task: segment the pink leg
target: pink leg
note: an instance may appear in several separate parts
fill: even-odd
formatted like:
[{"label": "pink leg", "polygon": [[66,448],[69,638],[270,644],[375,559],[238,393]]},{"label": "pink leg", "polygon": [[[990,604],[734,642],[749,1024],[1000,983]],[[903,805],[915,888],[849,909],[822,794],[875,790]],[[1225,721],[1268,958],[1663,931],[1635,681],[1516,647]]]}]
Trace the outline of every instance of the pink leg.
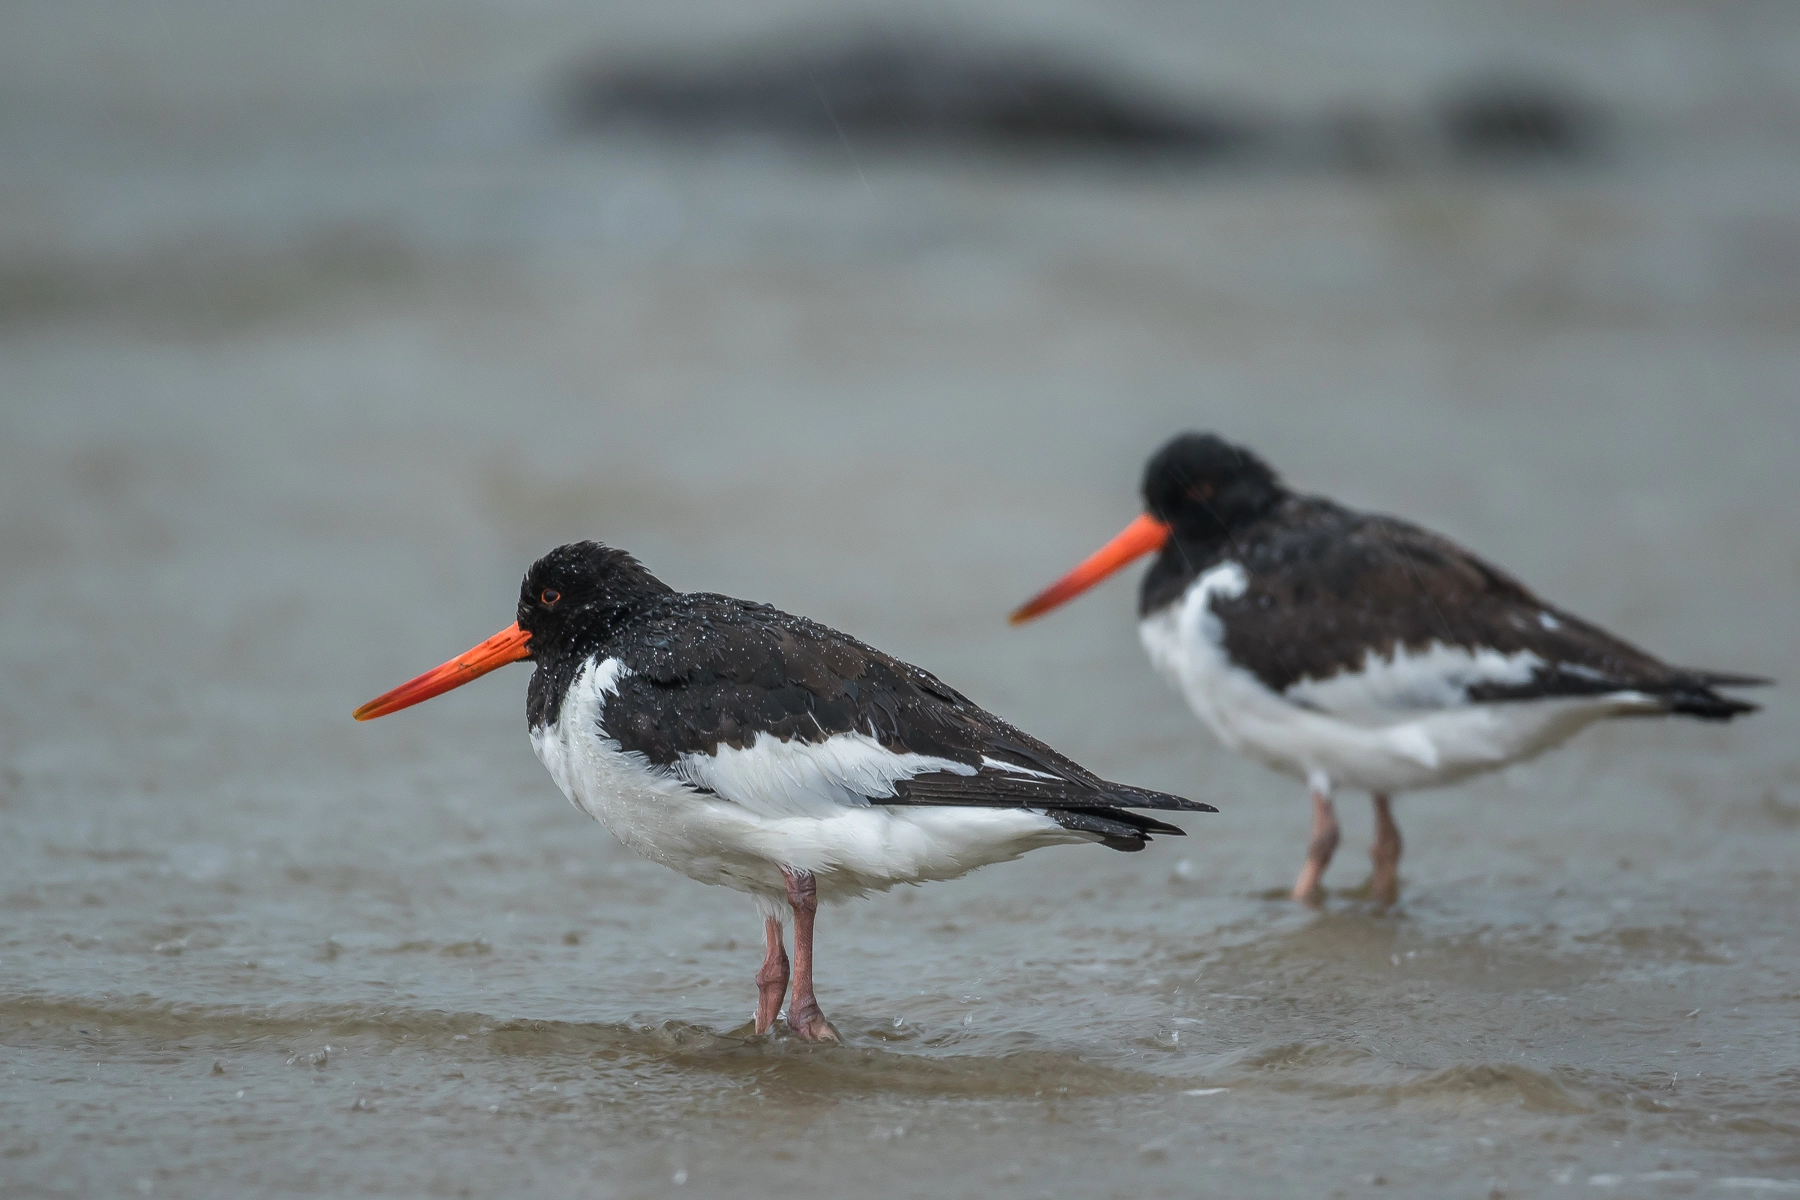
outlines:
[{"label": "pink leg", "polygon": [[1333,856],[1340,838],[1340,831],[1329,793],[1315,782],[1311,792],[1313,807],[1313,829],[1306,862],[1299,876],[1292,895],[1295,900],[1314,907],[1320,906],[1322,899],[1321,879]]},{"label": "pink leg", "polygon": [[758,1035],[767,1034],[779,1012],[789,984],[789,961],[784,948],[781,924],[773,917],[768,917],[765,924],[767,955],[756,976],[759,993],[755,1030]]},{"label": "pink leg", "polygon": [[799,1038],[811,1041],[822,1040],[841,1041],[841,1037],[820,1011],[813,989],[813,943],[814,921],[817,908],[816,883],[812,872],[784,869],[789,901],[794,914],[795,932],[793,967],[793,993],[788,1015],[788,1027]]},{"label": "pink leg", "polygon": [[1399,889],[1398,868],[1403,846],[1401,835],[1391,813],[1389,796],[1383,794],[1373,794],[1376,826],[1375,838],[1370,851],[1373,868],[1368,887],[1369,897],[1382,905],[1391,905],[1397,901]]}]

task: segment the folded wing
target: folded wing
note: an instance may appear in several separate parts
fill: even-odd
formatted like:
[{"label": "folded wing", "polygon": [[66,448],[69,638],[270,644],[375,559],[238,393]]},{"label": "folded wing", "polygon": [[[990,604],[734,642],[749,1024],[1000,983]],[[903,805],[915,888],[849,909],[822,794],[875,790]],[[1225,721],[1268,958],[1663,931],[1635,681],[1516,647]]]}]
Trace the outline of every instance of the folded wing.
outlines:
[{"label": "folded wing", "polygon": [[624,667],[605,719],[607,735],[692,784],[765,815],[825,815],[835,806],[872,804],[1028,808],[1121,849],[1140,849],[1151,833],[1180,834],[1181,829],[1130,810],[1216,811],[1210,805],[1106,781],[976,705],[936,677],[824,626],[767,607],[705,594],[692,594],[628,631],[618,652]]},{"label": "folded wing", "polygon": [[1247,584],[1239,595],[1213,599],[1230,657],[1296,704],[1352,718],[1482,703],[1632,693],[1661,700],[1664,709],[1715,720],[1754,710],[1756,706],[1718,694],[1714,688],[1767,683],[1760,678],[1675,668],[1600,628],[1544,602],[1515,579],[1449,540],[1393,518],[1354,513],[1324,500],[1297,500],[1281,534],[1247,540],[1242,559]]}]

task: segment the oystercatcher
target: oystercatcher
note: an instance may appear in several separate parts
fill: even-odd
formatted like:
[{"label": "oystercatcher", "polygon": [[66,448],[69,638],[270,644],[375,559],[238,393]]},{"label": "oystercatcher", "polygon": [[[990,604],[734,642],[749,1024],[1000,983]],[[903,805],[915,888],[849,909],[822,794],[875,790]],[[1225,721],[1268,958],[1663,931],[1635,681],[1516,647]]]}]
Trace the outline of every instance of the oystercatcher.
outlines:
[{"label": "oystercatcher", "polygon": [[356,720],[373,719],[426,700],[513,661],[534,661],[526,705],[532,747],[566,797],[638,853],[696,879],[752,894],[764,915],[768,954],[758,975],[757,1033],[768,1032],[788,991],[789,963],[783,944],[783,907],[792,912],[795,927],[789,1029],[804,1040],[839,1040],[813,992],[813,927],[817,904],[886,890],[898,884],[950,879],[1040,847],[1083,840],[1135,852],[1157,834],[1181,835],[1183,830],[1132,809],[1214,812],[1208,805],[1103,780],[983,709],[932,675],[827,627],[767,606],[712,594],[675,592],[624,551],[584,541],[554,549],[524,576],[515,624],[466,653],[358,708]]},{"label": "oystercatcher", "polygon": [[1313,905],[1340,835],[1331,797],[1339,786],[1370,791],[1377,821],[1369,895],[1383,904],[1397,899],[1401,838],[1389,805],[1394,792],[1441,785],[1531,758],[1604,717],[1675,714],[1722,721],[1757,708],[1713,689],[1768,684],[1756,677],[1673,667],[1538,597],[1509,575],[1445,538],[1395,518],[1357,512],[1326,499],[1293,493],[1256,454],[1207,433],[1173,438],[1148,462],[1142,486],[1146,511],[1104,547],[1011,615],[1017,625],[1064,603],[1144,554],[1160,551],[1140,588],[1140,638],[1149,657],[1225,745],[1308,783],[1313,803],[1313,834],[1293,896]]}]

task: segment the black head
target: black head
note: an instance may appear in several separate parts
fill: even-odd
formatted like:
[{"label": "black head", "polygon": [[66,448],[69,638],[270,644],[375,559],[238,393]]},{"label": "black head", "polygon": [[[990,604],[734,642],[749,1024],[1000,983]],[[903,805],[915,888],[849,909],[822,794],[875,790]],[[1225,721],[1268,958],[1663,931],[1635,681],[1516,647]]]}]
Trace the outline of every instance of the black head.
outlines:
[{"label": "black head", "polygon": [[531,657],[541,662],[558,654],[576,653],[584,655],[605,641],[618,626],[654,598],[672,593],[670,589],[628,553],[589,540],[557,547],[535,562],[523,578],[517,614],[518,627],[530,635]]},{"label": "black head", "polygon": [[1210,434],[1181,434],[1163,446],[1148,462],[1142,487],[1147,510],[1109,542],[1015,611],[1009,619],[1015,624],[1025,622],[1070,600],[1147,553],[1162,552],[1146,577],[1141,604],[1146,613],[1172,584],[1193,579],[1193,567],[1237,527],[1269,513],[1287,494],[1274,473],[1256,455]]},{"label": "black head", "polygon": [[1211,539],[1267,514],[1287,494],[1274,472],[1251,451],[1234,445],[1210,433],[1186,433],[1173,438],[1152,457],[1146,467],[1142,490],[1148,514],[1171,527],[1178,539]]},{"label": "black head", "polygon": [[508,663],[534,659],[538,666],[531,683],[529,704],[539,708],[542,695],[560,696],[561,688],[584,657],[605,643],[625,620],[658,597],[673,592],[628,554],[591,541],[560,546],[536,562],[523,580],[517,622],[463,654],[359,707],[353,714],[357,720],[369,720],[406,708],[468,683]]}]

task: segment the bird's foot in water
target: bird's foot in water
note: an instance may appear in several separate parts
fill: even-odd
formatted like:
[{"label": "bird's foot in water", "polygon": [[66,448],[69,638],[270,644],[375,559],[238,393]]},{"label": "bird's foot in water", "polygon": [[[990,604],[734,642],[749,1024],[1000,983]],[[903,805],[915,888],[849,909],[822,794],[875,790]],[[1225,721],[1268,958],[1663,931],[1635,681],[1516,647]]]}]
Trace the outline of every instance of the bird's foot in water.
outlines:
[{"label": "bird's foot in water", "polygon": [[1365,897],[1374,904],[1383,907],[1391,907],[1398,903],[1400,890],[1397,872],[1387,872],[1377,869],[1361,889]]},{"label": "bird's foot in water", "polygon": [[794,1037],[807,1041],[841,1043],[843,1039],[833,1025],[828,1021],[815,1001],[809,1000],[791,1007],[787,1017],[788,1028]]}]

